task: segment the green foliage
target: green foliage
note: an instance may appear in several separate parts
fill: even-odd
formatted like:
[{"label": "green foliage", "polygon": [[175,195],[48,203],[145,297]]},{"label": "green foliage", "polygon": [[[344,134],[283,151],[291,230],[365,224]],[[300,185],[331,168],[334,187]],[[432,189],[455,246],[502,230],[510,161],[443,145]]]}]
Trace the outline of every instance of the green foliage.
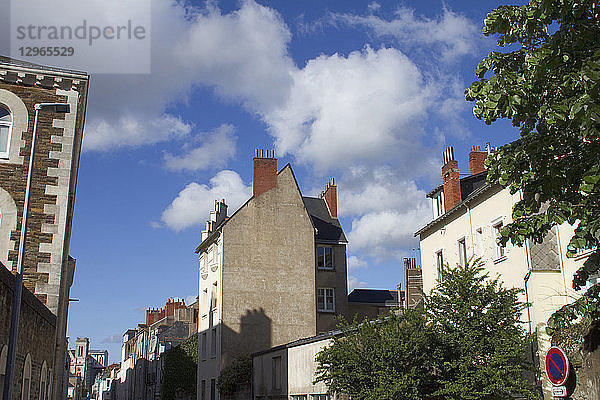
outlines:
[{"label": "green foliage", "polygon": [[223,395],[232,395],[241,387],[247,386],[251,384],[252,374],[252,358],[248,355],[241,355],[233,359],[231,363],[222,370],[217,381],[217,385],[219,392]]},{"label": "green foliage", "polygon": [[178,346],[169,350],[163,355],[164,359],[163,368],[163,380],[161,386],[161,398],[164,400],[174,400],[178,393],[192,398],[196,398],[197,372],[198,342],[197,335],[193,335]]},{"label": "green foliage", "polygon": [[318,365],[315,382],[323,381],[332,393],[344,393],[357,400],[401,399],[414,400],[421,399],[423,395],[432,393],[438,386],[434,378],[435,353],[438,346],[433,345],[435,338],[431,328],[427,323],[425,313],[421,310],[405,310],[401,315],[391,314],[383,320],[369,322],[365,320],[362,324],[343,325],[344,335],[333,337],[333,344],[319,353],[316,359]]},{"label": "green foliage", "polygon": [[442,281],[425,300],[421,308],[404,310],[380,320],[343,326],[341,335],[333,338],[333,343],[317,355],[316,382],[323,381],[331,392],[344,393],[357,400],[396,399],[501,399],[519,396],[531,399],[535,398],[533,387],[522,375],[532,368],[526,358],[529,339],[522,329],[519,317],[525,305],[517,300],[518,289],[504,289],[497,280],[491,280],[483,273],[480,262],[471,262],[466,266],[442,272]]},{"label": "green foliage", "polygon": [[[520,246],[528,239],[540,242],[544,235],[553,225],[568,222],[576,227],[574,236],[569,243],[567,256],[574,257],[578,251],[595,248],[593,253],[574,277],[573,286],[577,290],[594,274],[598,272],[600,264],[600,152],[600,9],[597,0],[530,0],[529,4],[521,6],[502,6],[491,11],[485,19],[484,35],[496,35],[498,46],[516,50],[491,52],[478,66],[475,72],[477,79],[465,91],[466,100],[475,102],[473,110],[475,116],[489,125],[499,118],[508,118],[520,131],[521,138],[493,153],[486,162],[489,170],[488,180],[510,188],[512,193],[521,190],[522,198],[513,209],[513,222],[502,229],[502,242],[510,241]],[[552,316],[548,324],[549,334],[581,318],[600,319],[600,290],[597,285],[574,303],[564,307]]]}]

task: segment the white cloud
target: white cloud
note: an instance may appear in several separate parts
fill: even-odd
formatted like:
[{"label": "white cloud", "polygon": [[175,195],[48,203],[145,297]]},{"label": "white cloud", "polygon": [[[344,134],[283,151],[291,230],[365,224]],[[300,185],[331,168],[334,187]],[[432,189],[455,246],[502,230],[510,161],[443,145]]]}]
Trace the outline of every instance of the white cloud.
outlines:
[{"label": "white cloud", "polygon": [[288,101],[276,110],[264,115],[276,142],[278,154],[292,153],[299,159],[310,163],[322,170],[374,159],[381,160],[399,158],[397,152],[407,149],[423,135],[419,120],[425,116],[431,93],[418,68],[399,50],[388,48],[374,50],[367,46],[364,50],[350,53],[347,57],[337,54],[330,56],[323,55],[308,62],[306,66],[293,74],[294,81]]},{"label": "white cloud", "polygon": [[186,229],[193,226],[202,226],[205,222],[209,215],[210,211],[214,210],[214,201],[220,199],[224,198],[228,206],[229,214],[241,206],[252,195],[252,188],[244,184],[241,178],[236,172],[228,170],[223,170],[216,174],[210,181],[210,185],[199,184],[195,182],[188,184],[165,210],[162,214],[161,221],[172,230],[179,231]]},{"label": "white cloud", "polygon": [[[398,42],[405,46],[409,46],[414,48],[431,47],[438,51],[444,61],[456,61],[460,56],[474,54],[483,41],[480,28],[465,16],[455,12],[446,7],[443,8],[442,14],[433,19],[422,16],[416,16],[413,8],[401,7],[396,10],[394,18],[388,19],[373,15],[362,16],[353,14],[338,14],[334,13],[330,15],[330,22],[370,28],[377,36],[386,36],[395,38]],[[378,10],[368,7],[371,12]]]},{"label": "white cloud", "polygon": [[[228,101],[241,104],[254,113],[268,112],[287,97],[291,82],[290,72],[295,68],[286,50],[291,34],[277,12],[252,1],[243,1],[239,10],[226,14],[214,7],[200,8],[184,6],[182,2],[170,2],[153,0],[152,7],[152,74],[94,76],[88,103],[89,116],[86,127],[86,149],[105,150],[117,147],[151,144],[178,137],[185,125],[186,134],[190,133],[191,125],[180,119],[175,121],[164,116],[166,108],[177,102],[185,102],[196,86],[213,87],[217,95]],[[89,0],[118,10],[120,0]]]},{"label": "white cloud", "polygon": [[357,277],[349,275],[347,280],[348,284],[348,290],[349,292],[356,288],[366,287],[368,283],[364,281],[360,281]]},{"label": "white cloud", "polygon": [[185,170],[192,171],[203,170],[209,168],[218,168],[224,166],[228,160],[232,158],[235,154],[236,138],[233,133],[234,127],[228,124],[223,124],[218,128],[210,132],[204,133],[197,135],[202,142],[201,146],[187,150],[182,156],[175,156],[167,152],[164,157],[165,166],[168,170],[177,171]]},{"label": "white cloud", "polygon": [[430,205],[425,192],[418,189],[414,181],[402,176],[398,171],[383,167],[371,170],[364,168],[354,168],[341,184],[339,208],[343,216],[352,217],[351,229],[347,236],[353,252],[372,257],[378,260],[401,257],[406,254],[406,249],[412,247],[417,243],[413,233],[423,226],[430,218],[431,214]]},{"label": "white cloud", "polygon": [[348,270],[351,271],[357,269],[363,268],[367,268],[368,266],[367,262],[364,260],[356,256],[352,255],[353,256],[348,257],[347,262]]}]

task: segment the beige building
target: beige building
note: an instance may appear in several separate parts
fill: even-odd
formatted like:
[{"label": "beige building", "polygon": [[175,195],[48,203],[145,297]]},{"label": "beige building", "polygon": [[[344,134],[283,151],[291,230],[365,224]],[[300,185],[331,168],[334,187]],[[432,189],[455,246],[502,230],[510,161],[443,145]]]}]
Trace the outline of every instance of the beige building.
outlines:
[{"label": "beige building", "polygon": [[323,382],[313,383],[317,367],[315,356],[326,347],[332,344],[332,336],[340,332],[330,332],[317,336],[299,340],[272,348],[252,355],[253,375],[253,400],[277,399],[302,400],[329,400],[340,399],[342,396],[329,396],[327,387]]},{"label": "beige building", "polygon": [[[587,255],[583,254],[576,258],[566,258],[567,245],[573,234],[573,228],[566,224],[554,227],[540,244],[528,241],[524,247],[516,247],[509,242],[506,247],[498,245],[497,238],[501,227],[511,222],[512,207],[519,199],[520,193],[510,194],[508,189],[486,183],[487,173],[483,164],[491,147],[484,153],[474,146],[469,156],[471,175],[460,178],[458,165],[451,147],[444,152],[443,183],[427,195],[432,199],[433,219],[415,234],[420,240],[423,286],[426,294],[438,283],[440,270],[447,265],[463,264],[472,257],[480,257],[491,277],[500,276],[506,286],[524,289],[523,300],[532,303],[522,316],[525,328],[538,334],[538,355],[543,369],[543,358],[549,346],[549,339],[545,332],[547,320],[556,310],[575,299],[579,295],[570,287],[574,272],[582,265]],[[550,386],[544,374],[540,374],[546,393]]]},{"label": "beige building", "polygon": [[231,216],[227,218],[227,207],[224,201],[217,202],[202,236],[202,242],[195,251],[199,254],[199,316],[198,395],[200,400],[219,398],[216,388],[216,381],[221,370],[235,357],[242,354],[249,354],[335,329],[338,315],[347,315],[346,239],[337,218],[337,189],[332,180],[318,198],[302,196],[289,163],[277,173],[277,161],[271,152],[256,151],[254,161],[253,196]]}]

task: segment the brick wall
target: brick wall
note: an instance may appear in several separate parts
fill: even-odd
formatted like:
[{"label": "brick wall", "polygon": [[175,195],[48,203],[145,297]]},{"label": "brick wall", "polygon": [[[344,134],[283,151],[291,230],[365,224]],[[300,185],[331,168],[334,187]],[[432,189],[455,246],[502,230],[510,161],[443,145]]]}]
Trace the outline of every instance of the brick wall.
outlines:
[{"label": "brick wall", "polygon": [[[16,357],[16,365],[13,377],[13,395],[16,400],[21,398],[23,371],[26,355],[30,353],[32,364],[31,387],[30,391],[32,400],[39,398],[40,382],[40,375],[43,363],[46,362],[47,368],[53,368],[56,322],[56,316],[49,311],[29,290],[25,289],[22,294],[22,301]],[[15,277],[0,263],[0,349],[9,343],[9,337]]]}]

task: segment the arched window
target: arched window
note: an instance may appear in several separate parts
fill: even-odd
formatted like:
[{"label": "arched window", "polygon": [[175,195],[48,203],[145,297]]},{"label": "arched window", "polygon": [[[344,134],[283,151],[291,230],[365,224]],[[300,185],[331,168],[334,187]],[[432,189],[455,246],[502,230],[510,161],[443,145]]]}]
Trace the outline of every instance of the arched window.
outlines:
[{"label": "arched window", "polygon": [[0,106],[0,157],[5,158],[9,158],[10,142],[11,135],[12,129],[12,124],[13,120],[11,114],[7,108],[1,105]]},{"label": "arched window", "polygon": [[32,366],[31,357],[29,353],[26,356],[23,370],[22,391],[21,400],[30,400],[31,376]]},{"label": "arched window", "polygon": [[9,346],[5,345],[1,347],[0,354],[0,400],[2,400],[3,396],[3,392],[4,384],[6,369],[7,357],[8,347]]},{"label": "arched window", "polygon": [[46,362],[45,360],[42,365],[41,371],[40,374],[40,385],[39,396],[39,400],[46,400],[46,395],[48,378],[47,374],[48,374]]}]

